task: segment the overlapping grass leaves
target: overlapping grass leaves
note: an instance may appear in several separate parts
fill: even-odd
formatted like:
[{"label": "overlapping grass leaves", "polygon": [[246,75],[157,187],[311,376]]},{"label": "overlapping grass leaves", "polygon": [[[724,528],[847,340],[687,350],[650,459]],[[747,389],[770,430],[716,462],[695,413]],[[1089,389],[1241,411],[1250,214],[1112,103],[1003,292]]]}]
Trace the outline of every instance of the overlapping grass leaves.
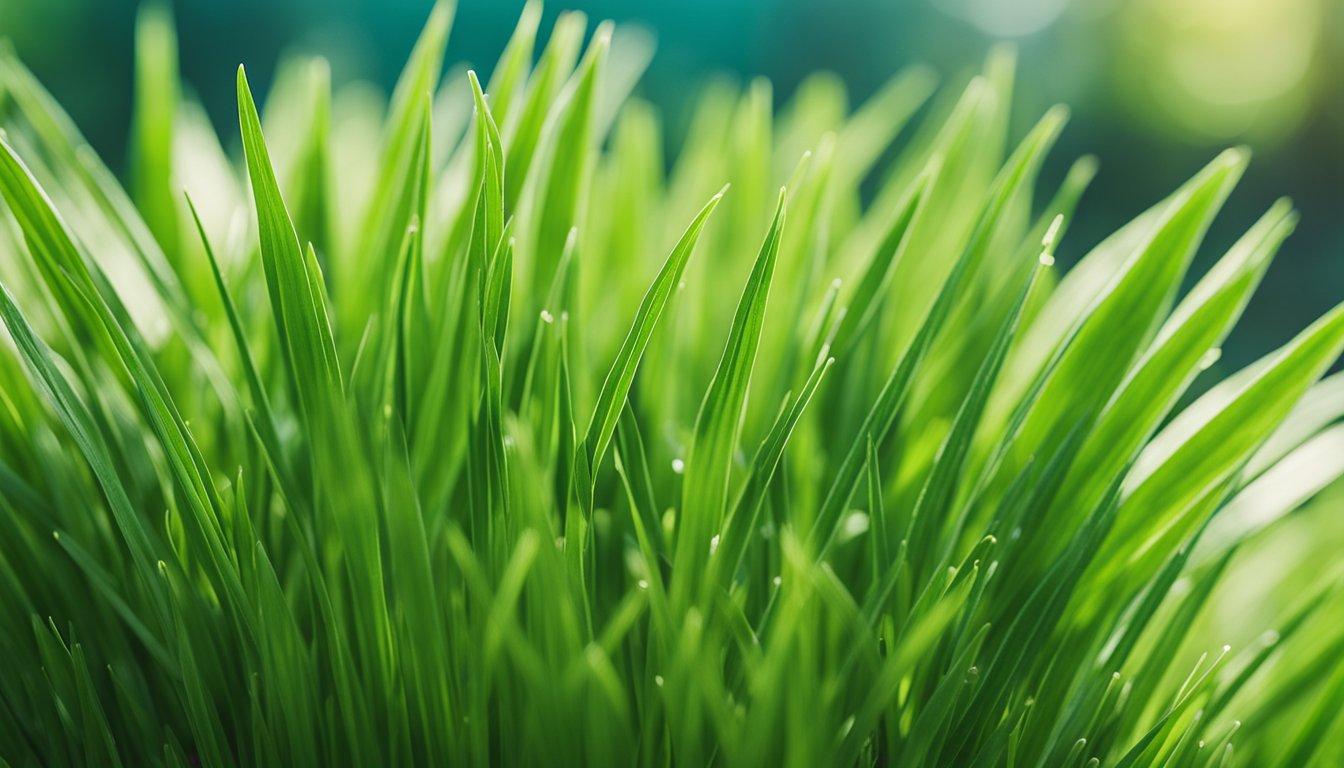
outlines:
[{"label": "overlapping grass leaves", "polygon": [[[1295,221],[1289,203],[1277,202],[1188,292],[1180,292],[1205,233],[1248,161],[1232,149],[1058,276],[1053,256],[1095,167],[1084,158],[1053,191],[1039,173],[1067,115],[1053,109],[1009,152],[1012,57],[996,50],[982,75],[934,100],[928,72],[906,72],[852,112],[835,78],[814,77],[775,115],[769,83],[708,85],[665,178],[660,120],[610,68],[648,60],[641,38],[562,14],[533,67],[541,7],[529,4],[486,89],[472,72],[440,84],[453,7],[437,5],[381,118],[358,88],[332,83],[321,59],[286,63],[263,115],[239,68],[240,156],[230,161],[176,76],[171,18],[157,5],[140,16],[132,193],[127,196],[13,54],[0,52],[0,320],[0,621],[0,756],[10,764],[527,764],[1328,765],[1344,751],[1340,572],[1330,566],[1342,532],[1331,519],[1344,405],[1338,376],[1320,379],[1344,350],[1344,309],[1335,309],[1262,360],[1226,376],[1218,354]],[[1243,606],[1246,575],[1277,590]]]}]

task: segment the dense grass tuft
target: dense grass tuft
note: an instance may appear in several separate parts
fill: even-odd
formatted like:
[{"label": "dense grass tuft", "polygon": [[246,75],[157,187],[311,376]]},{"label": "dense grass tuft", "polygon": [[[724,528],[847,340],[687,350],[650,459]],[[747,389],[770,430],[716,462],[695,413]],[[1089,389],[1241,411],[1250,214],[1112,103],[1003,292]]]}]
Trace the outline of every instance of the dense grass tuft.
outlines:
[{"label": "dense grass tuft", "polygon": [[1086,157],[1043,197],[1038,173],[1067,116],[1051,109],[1016,146],[1009,142],[1013,58],[997,52],[966,86],[937,88],[929,71],[907,70],[855,110],[834,78],[809,79],[778,114],[769,83],[705,86],[682,145],[667,153],[657,111],[629,94],[649,53],[642,36],[563,14],[537,54],[540,8],[530,4],[486,87],[467,71],[440,72],[452,14],[446,1],[435,9],[387,106],[360,85],[332,88],[322,59],[289,60],[260,111],[242,68],[237,72],[241,152],[227,152],[177,74],[172,19],[156,4],[141,13],[130,195],[112,178],[56,103],[8,52],[0,61],[0,570],[0,765],[604,765],[1309,766],[1344,760],[1344,603],[1338,566],[1340,494],[1312,501],[1344,472],[1344,377],[1321,378],[1344,349],[1344,306],[1244,371],[1226,373],[1217,354],[1295,220],[1287,202],[1275,203],[1205,275],[1186,281],[1201,238],[1243,172],[1248,153],[1231,149],[1060,275],[1052,257],[1096,168]]}]

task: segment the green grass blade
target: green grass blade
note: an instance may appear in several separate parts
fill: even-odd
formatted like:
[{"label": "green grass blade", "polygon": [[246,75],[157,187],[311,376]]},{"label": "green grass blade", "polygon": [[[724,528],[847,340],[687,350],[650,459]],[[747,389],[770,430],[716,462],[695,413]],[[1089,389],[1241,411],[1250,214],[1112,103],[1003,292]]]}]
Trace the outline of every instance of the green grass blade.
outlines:
[{"label": "green grass blade", "polygon": [[695,437],[688,455],[676,543],[675,572],[683,584],[696,577],[709,556],[712,536],[718,529],[726,512],[733,455],[736,449],[757,349],[763,332],[766,306],[785,220],[785,192],[781,190],[774,218],[743,292],[718,369],[706,393],[696,420]]}]

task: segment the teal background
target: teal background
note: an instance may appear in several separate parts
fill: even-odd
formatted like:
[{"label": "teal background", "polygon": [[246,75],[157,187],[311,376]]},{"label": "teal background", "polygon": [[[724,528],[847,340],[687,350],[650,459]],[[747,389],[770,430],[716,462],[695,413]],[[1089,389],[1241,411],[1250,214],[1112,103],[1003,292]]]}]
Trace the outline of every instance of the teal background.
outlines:
[{"label": "teal background", "polygon": [[[664,108],[674,141],[695,83],[717,72],[740,78],[765,74],[783,101],[806,74],[823,68],[841,75],[857,102],[903,65],[931,63],[952,83],[974,69],[994,42],[1011,39],[1020,51],[1017,115],[1019,134],[1051,103],[1068,103],[1074,116],[1046,172],[1053,181],[1078,154],[1096,154],[1102,169],[1059,256],[1065,263],[1175,187],[1226,145],[1245,142],[1256,153],[1249,172],[1208,238],[1196,275],[1279,195],[1291,195],[1303,217],[1227,347],[1221,366],[1237,367],[1282,343],[1344,296],[1344,0],[627,0],[571,0],[547,5],[543,31],[561,8],[583,10],[593,18],[641,23],[656,35],[659,50],[639,92]],[[281,53],[297,48],[327,54],[337,80],[361,78],[390,89],[428,11],[430,0],[178,0],[175,4],[184,77],[208,108],[228,147],[237,144],[233,70],[243,61],[255,88],[264,89]],[[136,5],[132,0],[0,0],[0,29],[115,170],[124,169],[131,97],[132,37]],[[512,30],[522,2],[461,1],[448,56],[487,72]],[[1204,102],[1181,91],[1178,63],[1184,61],[1215,86],[1214,96]],[[1256,83],[1306,55],[1306,69],[1276,95]],[[977,22],[974,7],[1008,8],[1006,29]]]}]

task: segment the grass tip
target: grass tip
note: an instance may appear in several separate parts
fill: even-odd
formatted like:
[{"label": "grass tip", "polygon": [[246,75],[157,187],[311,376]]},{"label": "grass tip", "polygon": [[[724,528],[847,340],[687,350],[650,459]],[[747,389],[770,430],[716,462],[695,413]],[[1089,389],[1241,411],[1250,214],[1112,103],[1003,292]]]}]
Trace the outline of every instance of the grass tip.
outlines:
[{"label": "grass tip", "polygon": [[1244,144],[1228,148],[1221,153],[1218,159],[1221,164],[1230,167],[1243,167],[1249,162],[1253,152],[1249,146]]},{"label": "grass tip", "polygon": [[1042,240],[1042,246],[1047,250],[1051,250],[1055,244],[1064,221],[1064,216],[1061,212],[1054,217],[1045,234]]},{"label": "grass tip", "polygon": [[1061,125],[1069,119],[1071,115],[1071,109],[1065,104],[1055,104],[1046,111],[1046,118],[1054,122],[1060,123]]},{"label": "grass tip", "polygon": [[1198,362],[1198,369],[1201,371],[1207,370],[1219,361],[1223,352],[1220,347],[1213,347],[1206,351]]}]

